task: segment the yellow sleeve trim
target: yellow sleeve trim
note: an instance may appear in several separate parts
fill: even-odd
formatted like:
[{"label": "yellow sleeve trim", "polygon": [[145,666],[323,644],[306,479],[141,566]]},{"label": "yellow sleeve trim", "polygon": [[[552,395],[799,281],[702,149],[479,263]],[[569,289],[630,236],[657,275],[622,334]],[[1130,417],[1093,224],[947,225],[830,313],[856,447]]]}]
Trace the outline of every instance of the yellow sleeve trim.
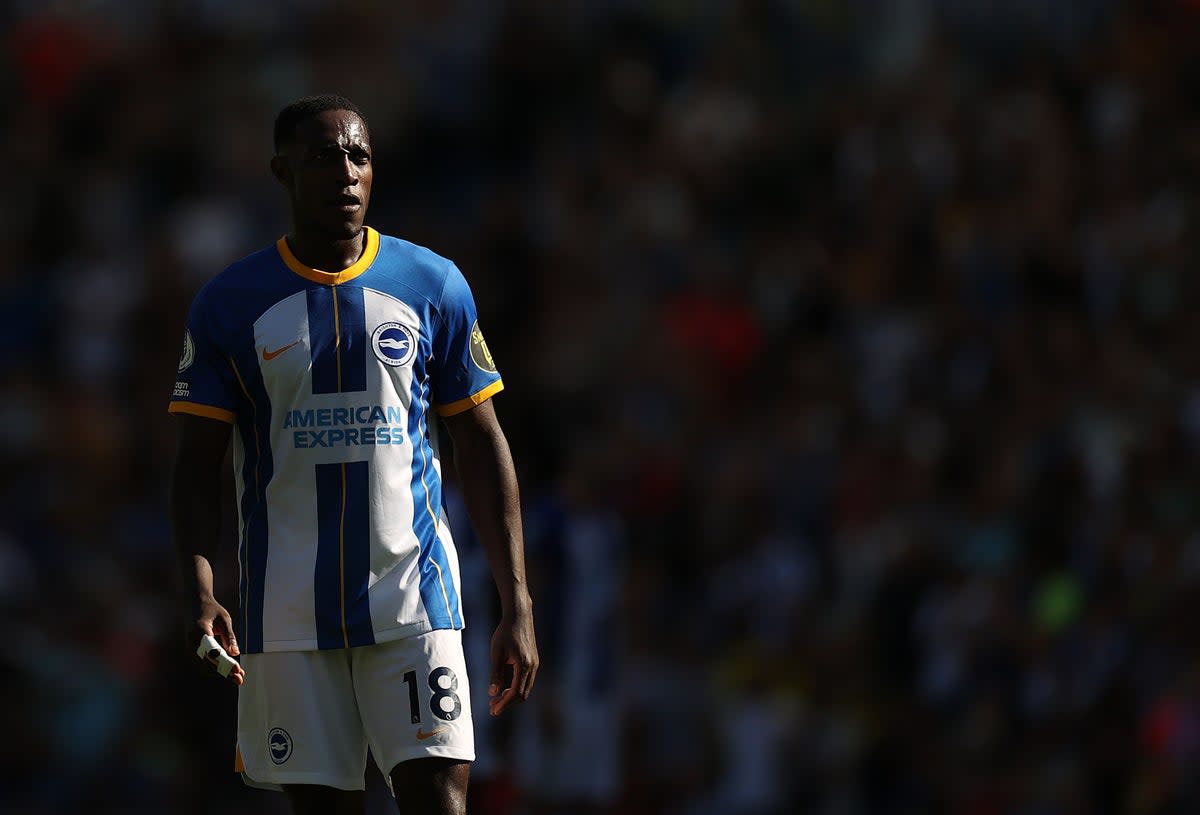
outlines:
[{"label": "yellow sleeve trim", "polygon": [[231,411],[208,405],[184,401],[174,401],[169,404],[168,413],[184,413],[219,420],[231,424],[235,423],[235,414]]},{"label": "yellow sleeve trim", "polygon": [[474,394],[463,399],[444,405],[436,407],[438,414],[443,417],[455,415],[483,403],[504,388],[503,380],[497,380]]}]

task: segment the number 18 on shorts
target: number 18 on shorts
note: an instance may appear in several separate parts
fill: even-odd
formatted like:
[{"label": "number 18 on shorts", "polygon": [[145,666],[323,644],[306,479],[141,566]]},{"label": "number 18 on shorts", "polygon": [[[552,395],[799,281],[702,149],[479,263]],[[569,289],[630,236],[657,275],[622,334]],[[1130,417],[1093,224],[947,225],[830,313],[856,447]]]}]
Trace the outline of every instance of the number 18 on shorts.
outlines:
[{"label": "number 18 on shorts", "polygon": [[430,756],[474,760],[474,743],[467,677],[459,630],[437,630],[395,641],[349,649],[248,654],[242,658],[247,680],[239,690],[237,767],[249,785],[271,788],[289,784],[315,784],[347,789],[363,789],[368,746],[385,775],[400,761]]}]

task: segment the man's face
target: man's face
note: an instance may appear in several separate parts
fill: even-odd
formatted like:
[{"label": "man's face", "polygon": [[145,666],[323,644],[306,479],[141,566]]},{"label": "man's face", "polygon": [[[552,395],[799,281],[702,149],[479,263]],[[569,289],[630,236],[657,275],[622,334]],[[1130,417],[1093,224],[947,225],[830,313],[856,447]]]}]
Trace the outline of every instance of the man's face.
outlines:
[{"label": "man's face", "polygon": [[274,173],[288,189],[295,223],[298,228],[312,230],[336,239],[348,239],[357,236],[361,230],[369,202],[373,176],[371,150],[366,125],[358,115],[344,110],[331,110],[302,121],[297,127],[292,142],[281,147],[282,162],[273,162]]}]

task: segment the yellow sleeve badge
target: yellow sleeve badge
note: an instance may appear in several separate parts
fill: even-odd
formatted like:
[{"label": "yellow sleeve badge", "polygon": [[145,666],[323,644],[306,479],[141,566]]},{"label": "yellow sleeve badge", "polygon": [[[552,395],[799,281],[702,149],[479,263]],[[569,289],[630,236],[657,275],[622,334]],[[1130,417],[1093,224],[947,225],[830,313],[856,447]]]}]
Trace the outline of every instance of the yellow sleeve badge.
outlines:
[{"label": "yellow sleeve badge", "polygon": [[470,340],[470,354],[472,362],[483,371],[490,373],[497,373],[497,368],[491,353],[487,345],[477,321],[471,327]]}]

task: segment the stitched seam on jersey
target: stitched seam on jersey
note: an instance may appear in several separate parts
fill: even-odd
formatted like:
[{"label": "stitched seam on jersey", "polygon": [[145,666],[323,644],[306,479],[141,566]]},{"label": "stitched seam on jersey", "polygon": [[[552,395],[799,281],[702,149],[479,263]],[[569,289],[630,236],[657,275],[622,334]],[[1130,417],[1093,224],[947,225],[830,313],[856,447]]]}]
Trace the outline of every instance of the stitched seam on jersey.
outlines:
[{"label": "stitched seam on jersey", "polygon": [[[427,510],[434,523],[434,542],[440,545],[440,518],[432,509],[430,492],[425,476],[428,463],[426,453],[425,433],[422,433],[421,438],[422,467],[421,478],[422,485],[425,491],[426,505]],[[454,613],[451,608],[442,570],[431,550],[429,560],[437,571],[448,617],[452,628],[454,627]],[[427,431],[427,412],[422,407],[420,428],[425,423]],[[421,385],[423,395],[429,378],[427,373]]]},{"label": "stitched seam on jersey", "polygon": [[342,372],[340,348],[340,319],[338,306],[337,289],[331,289],[333,303],[335,349],[335,356],[337,379],[337,389],[340,394],[342,391]]},{"label": "stitched seam on jersey", "polygon": [[385,632],[407,630],[412,630],[418,633],[429,633],[436,630],[447,630],[445,629],[434,629],[430,620],[420,620],[412,623],[403,624],[384,628],[375,627],[374,633],[378,635]]},{"label": "stitched seam on jersey", "polygon": [[434,314],[437,320],[437,324],[431,326],[431,338],[436,337],[440,329],[444,326],[445,322],[442,305],[444,300],[445,290],[448,284],[451,273],[448,269],[444,279],[436,301],[433,305]]},{"label": "stitched seam on jersey", "polygon": [[[256,465],[254,469],[256,502],[261,491],[260,486],[260,476],[259,472],[262,465],[262,457],[257,418],[257,407],[247,388],[234,360],[230,356],[229,361],[243,393],[251,404],[252,410],[252,418],[251,425],[254,432],[256,455]],[[249,517],[244,519],[242,534],[243,539],[247,541],[247,554],[245,566],[246,576],[246,606],[243,623],[244,627],[244,642],[248,647],[250,643],[249,632],[249,597],[251,581],[248,529],[250,521]]]}]

